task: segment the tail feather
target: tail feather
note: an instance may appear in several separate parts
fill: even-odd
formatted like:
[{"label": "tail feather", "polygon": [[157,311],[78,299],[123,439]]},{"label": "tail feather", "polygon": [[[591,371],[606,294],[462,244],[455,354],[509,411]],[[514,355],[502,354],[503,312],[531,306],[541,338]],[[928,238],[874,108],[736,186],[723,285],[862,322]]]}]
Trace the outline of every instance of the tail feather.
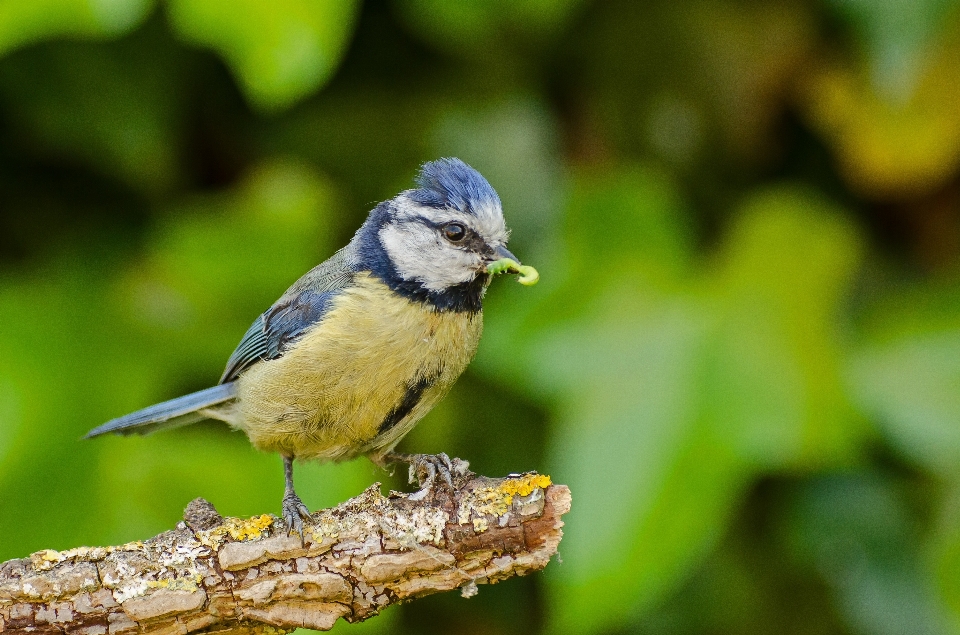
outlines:
[{"label": "tail feather", "polygon": [[84,438],[90,438],[110,433],[125,435],[134,434],[148,434],[159,430],[188,425],[209,418],[210,414],[198,412],[206,408],[229,401],[235,397],[235,384],[230,382],[183,396],[157,404],[109,421],[87,433]]}]

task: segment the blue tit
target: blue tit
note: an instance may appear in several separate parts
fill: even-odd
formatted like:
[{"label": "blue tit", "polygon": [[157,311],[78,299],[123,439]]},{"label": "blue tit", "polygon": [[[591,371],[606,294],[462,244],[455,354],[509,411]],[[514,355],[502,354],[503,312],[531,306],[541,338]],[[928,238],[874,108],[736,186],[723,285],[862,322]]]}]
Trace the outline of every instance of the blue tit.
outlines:
[{"label": "blue tit", "polygon": [[[446,393],[474,356],[482,330],[482,300],[494,274],[521,273],[521,282],[533,283],[538,275],[532,267],[523,267],[505,247],[509,236],[498,195],[484,177],[459,159],[449,158],[423,164],[415,187],[375,206],[347,246],[300,278],[265,312],[255,320],[230,357],[218,385],[128,414],[91,430],[87,438],[109,433],[143,434],[214,418],[246,433],[254,447],[283,456],[286,487],[281,508],[289,530],[302,531],[302,519],[309,513],[293,487],[293,460],[339,461],[365,455],[380,465],[401,460],[449,478],[450,461],[443,456],[393,454],[394,447]],[[421,494],[431,487],[432,479],[427,479]]]}]

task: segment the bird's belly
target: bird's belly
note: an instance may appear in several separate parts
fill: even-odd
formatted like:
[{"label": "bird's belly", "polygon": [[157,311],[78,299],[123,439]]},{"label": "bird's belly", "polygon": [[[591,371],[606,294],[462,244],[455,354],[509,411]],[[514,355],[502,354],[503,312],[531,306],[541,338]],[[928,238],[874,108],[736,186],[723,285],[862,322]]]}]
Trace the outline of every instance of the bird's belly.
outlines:
[{"label": "bird's belly", "polygon": [[238,381],[237,426],[243,429],[257,448],[305,458],[338,459],[389,449],[444,395],[474,355],[482,327],[481,313],[436,312],[428,305],[403,298],[372,277],[361,276],[355,285],[341,293],[320,323],[309,331],[279,358],[258,363],[242,374]]}]

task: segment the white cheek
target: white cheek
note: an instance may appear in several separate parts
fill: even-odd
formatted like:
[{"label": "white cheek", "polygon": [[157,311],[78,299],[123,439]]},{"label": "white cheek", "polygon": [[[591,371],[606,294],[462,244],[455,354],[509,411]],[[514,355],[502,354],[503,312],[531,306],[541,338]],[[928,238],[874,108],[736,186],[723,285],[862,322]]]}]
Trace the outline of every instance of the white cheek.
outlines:
[{"label": "white cheek", "polygon": [[410,280],[417,280],[428,290],[438,292],[454,285],[471,281],[475,278],[482,263],[477,255],[458,249],[444,242],[434,231],[420,225],[388,225],[380,230],[379,237],[388,255],[402,278]]}]

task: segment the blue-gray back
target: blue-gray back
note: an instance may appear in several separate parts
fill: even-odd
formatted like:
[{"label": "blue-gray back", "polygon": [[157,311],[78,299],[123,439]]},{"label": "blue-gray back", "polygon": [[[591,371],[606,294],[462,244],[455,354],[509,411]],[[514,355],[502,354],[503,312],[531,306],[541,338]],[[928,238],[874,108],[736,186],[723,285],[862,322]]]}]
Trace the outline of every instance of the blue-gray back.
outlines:
[{"label": "blue-gray back", "polygon": [[332,299],[353,280],[354,271],[351,265],[348,248],[345,248],[307,273],[291,286],[278,301],[256,319],[230,357],[220,380],[221,384],[233,381],[245,370],[262,360],[276,359],[294,342],[310,328],[321,320],[330,307]]}]

